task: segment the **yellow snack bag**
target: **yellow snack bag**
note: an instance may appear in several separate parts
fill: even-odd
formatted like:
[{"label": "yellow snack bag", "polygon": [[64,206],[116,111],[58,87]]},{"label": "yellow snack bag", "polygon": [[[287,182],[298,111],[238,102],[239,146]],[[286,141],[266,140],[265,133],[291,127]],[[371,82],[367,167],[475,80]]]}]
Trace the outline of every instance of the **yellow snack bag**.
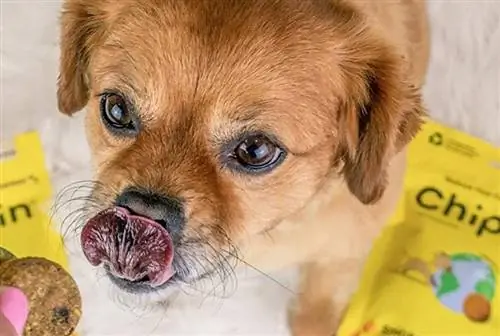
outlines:
[{"label": "yellow snack bag", "polygon": [[339,336],[429,336],[460,335],[500,336],[500,280],[499,276],[500,258],[500,150],[480,140],[434,122],[429,121],[409,148],[404,194],[397,210],[389,224],[375,244],[367,262],[359,288],[352,301],[340,330]]},{"label": "yellow snack bag", "polygon": [[16,137],[12,143],[3,139],[0,161],[0,246],[18,257],[35,256],[44,257],[67,267],[67,260],[61,237],[51,224],[48,214],[52,193],[51,182],[45,165],[43,149],[38,134],[34,132],[27,132]]},{"label": "yellow snack bag", "polygon": [[[0,259],[9,259],[12,255],[18,258],[29,257],[42,257],[57,263],[68,271],[67,257],[65,253],[62,237],[51,224],[50,218],[48,214],[52,195],[51,182],[46,168],[42,144],[36,132],[27,132],[16,137],[12,143],[2,139],[0,143]],[[72,336],[78,336],[74,332]]]}]

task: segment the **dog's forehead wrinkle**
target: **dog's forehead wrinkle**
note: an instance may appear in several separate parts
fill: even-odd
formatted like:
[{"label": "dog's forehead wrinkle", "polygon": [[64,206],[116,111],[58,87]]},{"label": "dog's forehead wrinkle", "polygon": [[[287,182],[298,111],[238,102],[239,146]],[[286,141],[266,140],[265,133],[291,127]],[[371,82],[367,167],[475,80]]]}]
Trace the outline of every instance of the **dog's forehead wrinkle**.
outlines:
[{"label": "dog's forehead wrinkle", "polygon": [[183,52],[188,51],[190,44],[195,44],[197,48],[203,47],[203,53],[207,55],[215,53],[216,56],[229,56],[236,46],[247,51],[249,47],[256,51],[263,50],[257,46],[265,42],[270,43],[300,42],[295,37],[296,33],[300,33],[302,41],[309,37],[308,30],[314,29],[311,22],[320,20],[319,16],[305,15],[301,7],[315,7],[315,1],[304,0],[292,2],[288,1],[249,1],[243,0],[235,1],[177,0],[171,1],[152,2],[148,5],[143,3],[137,3],[133,10],[129,8],[123,11],[123,16],[119,24],[115,23],[116,30],[122,30],[126,37],[139,41],[152,49],[160,50],[169,45],[176,45],[183,48]]}]

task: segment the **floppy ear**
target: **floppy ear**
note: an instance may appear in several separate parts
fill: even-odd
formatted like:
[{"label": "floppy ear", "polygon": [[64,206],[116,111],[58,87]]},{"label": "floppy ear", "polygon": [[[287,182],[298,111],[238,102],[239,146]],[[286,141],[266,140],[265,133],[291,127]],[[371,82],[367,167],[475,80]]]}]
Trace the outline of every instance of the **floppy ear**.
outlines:
[{"label": "floppy ear", "polygon": [[97,7],[99,0],[94,1],[90,0],[66,0],[64,4],[61,18],[60,55],[60,63],[57,96],[59,110],[65,114],[70,115],[80,110],[87,104],[89,96],[89,91],[87,75],[87,71],[89,63],[89,59],[93,48],[102,34],[102,28],[104,20],[104,16]]},{"label": "floppy ear", "polygon": [[340,114],[339,126],[345,135],[342,153],[343,165],[343,175],[350,190],[363,204],[370,204],[380,200],[385,190],[387,182],[387,170],[391,157],[407,145],[420,129],[425,112],[421,102],[421,96],[418,89],[410,84],[404,70],[405,66],[402,58],[394,54],[390,48],[379,47],[365,49],[366,58],[356,65],[351,63],[351,79],[356,79],[357,83],[351,85],[350,90],[353,94],[345,99],[344,107]]}]

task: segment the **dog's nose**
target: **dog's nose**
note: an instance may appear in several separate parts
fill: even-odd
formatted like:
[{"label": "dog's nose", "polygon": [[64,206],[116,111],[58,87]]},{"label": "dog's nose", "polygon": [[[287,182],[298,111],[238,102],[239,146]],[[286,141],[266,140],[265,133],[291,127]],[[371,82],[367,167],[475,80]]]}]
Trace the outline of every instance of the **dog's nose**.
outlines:
[{"label": "dog's nose", "polygon": [[182,204],[178,199],[171,197],[159,195],[145,190],[141,190],[133,188],[129,188],[120,194],[116,200],[116,205],[127,209],[132,213],[139,216],[143,216],[151,219],[161,224],[169,233],[174,239],[179,236],[183,228],[184,222],[184,216]]}]

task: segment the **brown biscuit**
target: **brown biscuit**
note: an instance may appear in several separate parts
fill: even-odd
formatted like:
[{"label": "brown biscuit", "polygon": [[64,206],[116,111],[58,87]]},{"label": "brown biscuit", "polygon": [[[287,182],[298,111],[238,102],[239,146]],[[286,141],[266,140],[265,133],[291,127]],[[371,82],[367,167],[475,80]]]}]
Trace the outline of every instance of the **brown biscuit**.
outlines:
[{"label": "brown biscuit", "polygon": [[72,334],[80,319],[81,313],[81,297],[76,284],[70,274],[59,265],[44,258],[30,257],[29,258],[11,259],[0,264],[0,285],[16,287],[22,290],[28,297],[30,304],[30,311],[25,331],[23,336],[68,336]]}]

